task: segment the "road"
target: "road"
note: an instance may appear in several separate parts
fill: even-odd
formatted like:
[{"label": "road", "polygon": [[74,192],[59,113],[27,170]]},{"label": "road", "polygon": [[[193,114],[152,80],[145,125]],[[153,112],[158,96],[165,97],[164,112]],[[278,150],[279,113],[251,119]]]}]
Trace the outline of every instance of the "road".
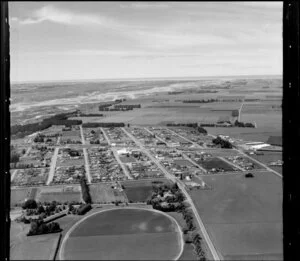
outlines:
[{"label": "road", "polygon": [[193,144],[194,146],[194,147],[198,148],[203,149],[203,147],[196,143],[177,133],[169,128],[167,128],[169,131],[185,140]]},{"label": "road", "polygon": [[147,149],[144,148],[143,144],[139,141],[123,128],[122,128],[125,133],[133,140],[136,142],[136,143],[147,156],[154,162],[165,175],[167,177],[173,181],[175,183],[177,183],[179,188],[181,189],[190,205],[192,210],[193,211],[198,223],[201,230],[203,236],[209,248],[214,259],[215,260],[220,260],[220,258],[210,238],[202,221],[191,198],[187,191],[186,190],[184,184],[179,180],[178,180],[172,175],[162,166],[158,160],[149,153]]},{"label": "road", "polygon": [[83,152],[85,161],[85,170],[87,179],[90,184],[92,180],[92,178],[90,174],[90,169],[89,165],[88,156],[87,149],[85,148],[83,148]]},{"label": "road", "polygon": [[110,146],[111,144],[111,142],[104,130],[103,128],[100,128],[103,134],[103,135],[108,143]]},{"label": "road", "polygon": [[12,174],[11,176],[11,180],[12,182],[14,178],[18,170],[19,169],[15,169]]},{"label": "road", "polygon": [[279,177],[282,178],[282,175],[276,171],[270,168],[266,165],[255,159],[247,155],[247,154],[240,150],[236,149],[234,149],[240,152],[244,156],[251,160],[255,162],[269,171],[273,173]]},{"label": "road", "polygon": [[168,142],[167,142],[161,138],[157,135],[155,134],[145,127],[144,129],[149,133],[152,135],[155,135],[155,137],[158,141],[159,140],[167,145],[167,147],[171,147]]},{"label": "road", "polygon": [[85,145],[85,141],[83,131],[82,125],[80,125],[80,131],[81,135],[82,145]]},{"label": "road", "polygon": [[182,152],[183,157],[187,160],[190,161],[193,165],[198,166],[199,170],[200,169],[205,173],[207,173],[207,170],[200,165],[198,164],[187,156],[187,155]]},{"label": "road", "polygon": [[121,161],[116,150],[116,148],[112,148],[112,153],[113,151],[114,156],[116,159],[118,163],[121,167],[124,173],[128,178],[129,179],[133,179],[131,175],[129,173],[127,169]]},{"label": "road", "polygon": [[242,171],[244,171],[246,170],[241,167],[237,165],[236,165],[228,160],[222,157],[216,157],[223,161],[232,166],[235,168],[237,168]]},{"label": "road", "polygon": [[242,109],[244,105],[244,102],[242,102],[241,107],[239,109],[238,121],[240,122],[241,121],[240,118],[241,120],[241,115]]},{"label": "road", "polygon": [[48,181],[47,179],[46,185],[48,185],[52,182],[54,175],[56,164],[59,148],[58,146],[57,148],[55,148],[53,157],[52,157],[50,169],[48,176]]},{"label": "road", "polygon": [[[255,162],[269,171],[273,173],[277,176],[281,178],[282,178],[282,175],[276,171],[268,167],[268,166],[253,158],[248,155],[241,150],[236,148],[233,148],[233,150],[235,150],[244,156],[251,160]],[[210,136],[214,138],[216,138],[216,136],[211,134],[207,134]]]}]

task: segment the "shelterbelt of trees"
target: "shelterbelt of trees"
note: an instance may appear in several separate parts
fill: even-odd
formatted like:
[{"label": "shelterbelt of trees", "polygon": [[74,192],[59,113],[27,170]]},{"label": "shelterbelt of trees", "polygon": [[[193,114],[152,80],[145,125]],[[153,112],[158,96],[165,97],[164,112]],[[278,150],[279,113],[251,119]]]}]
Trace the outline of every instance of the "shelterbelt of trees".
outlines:
[{"label": "shelterbelt of trees", "polygon": [[188,127],[195,128],[198,132],[203,134],[207,134],[207,129],[206,131],[203,127],[199,126],[198,128],[198,123],[168,123],[167,126],[172,127]]},{"label": "shelterbelt of trees", "polygon": [[11,135],[14,137],[18,138],[22,138],[38,131],[41,131],[50,127],[53,125],[63,125],[67,126],[78,125],[82,124],[82,120],[68,120],[69,117],[74,117],[78,114],[75,110],[74,112],[72,112],[57,114],[48,118],[44,119],[40,122],[22,125],[15,125],[11,127]]}]

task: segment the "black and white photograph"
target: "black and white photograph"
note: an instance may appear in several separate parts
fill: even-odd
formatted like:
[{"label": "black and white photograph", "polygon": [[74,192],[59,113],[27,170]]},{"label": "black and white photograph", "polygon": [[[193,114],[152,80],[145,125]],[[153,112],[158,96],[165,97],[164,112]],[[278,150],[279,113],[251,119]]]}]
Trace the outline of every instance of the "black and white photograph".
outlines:
[{"label": "black and white photograph", "polygon": [[253,2],[245,1],[219,2],[189,1],[93,1],[54,2],[42,1],[25,2],[8,1],[10,61],[10,229],[9,250],[10,260],[271,260],[283,260],[283,174],[282,115],[283,81],[283,1]]}]

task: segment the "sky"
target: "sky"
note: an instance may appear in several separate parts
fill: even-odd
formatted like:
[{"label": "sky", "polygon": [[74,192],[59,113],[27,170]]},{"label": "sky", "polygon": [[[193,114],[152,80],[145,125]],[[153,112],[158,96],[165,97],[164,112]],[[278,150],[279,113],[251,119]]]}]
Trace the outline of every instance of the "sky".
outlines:
[{"label": "sky", "polygon": [[11,73],[11,82],[30,81],[46,81],[100,79],[170,77],[197,77],[247,75],[282,75],[282,20],[283,2],[61,2],[9,2]]}]

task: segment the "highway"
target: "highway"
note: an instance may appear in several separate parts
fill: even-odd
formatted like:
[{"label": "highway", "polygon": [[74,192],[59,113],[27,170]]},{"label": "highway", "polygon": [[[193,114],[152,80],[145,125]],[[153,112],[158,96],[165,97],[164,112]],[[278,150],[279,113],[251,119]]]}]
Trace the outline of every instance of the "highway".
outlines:
[{"label": "highway", "polygon": [[187,191],[186,190],[184,184],[179,180],[178,180],[172,175],[160,164],[158,160],[157,160],[149,153],[147,149],[144,148],[143,144],[139,141],[132,135],[123,128],[122,129],[132,140],[136,142],[136,143],[141,149],[159,168],[165,175],[167,177],[178,184],[178,187],[181,189],[190,205],[192,210],[193,211],[198,223],[203,236],[209,248],[214,259],[215,260],[220,260],[220,258],[210,238],[202,221],[191,198]]}]

